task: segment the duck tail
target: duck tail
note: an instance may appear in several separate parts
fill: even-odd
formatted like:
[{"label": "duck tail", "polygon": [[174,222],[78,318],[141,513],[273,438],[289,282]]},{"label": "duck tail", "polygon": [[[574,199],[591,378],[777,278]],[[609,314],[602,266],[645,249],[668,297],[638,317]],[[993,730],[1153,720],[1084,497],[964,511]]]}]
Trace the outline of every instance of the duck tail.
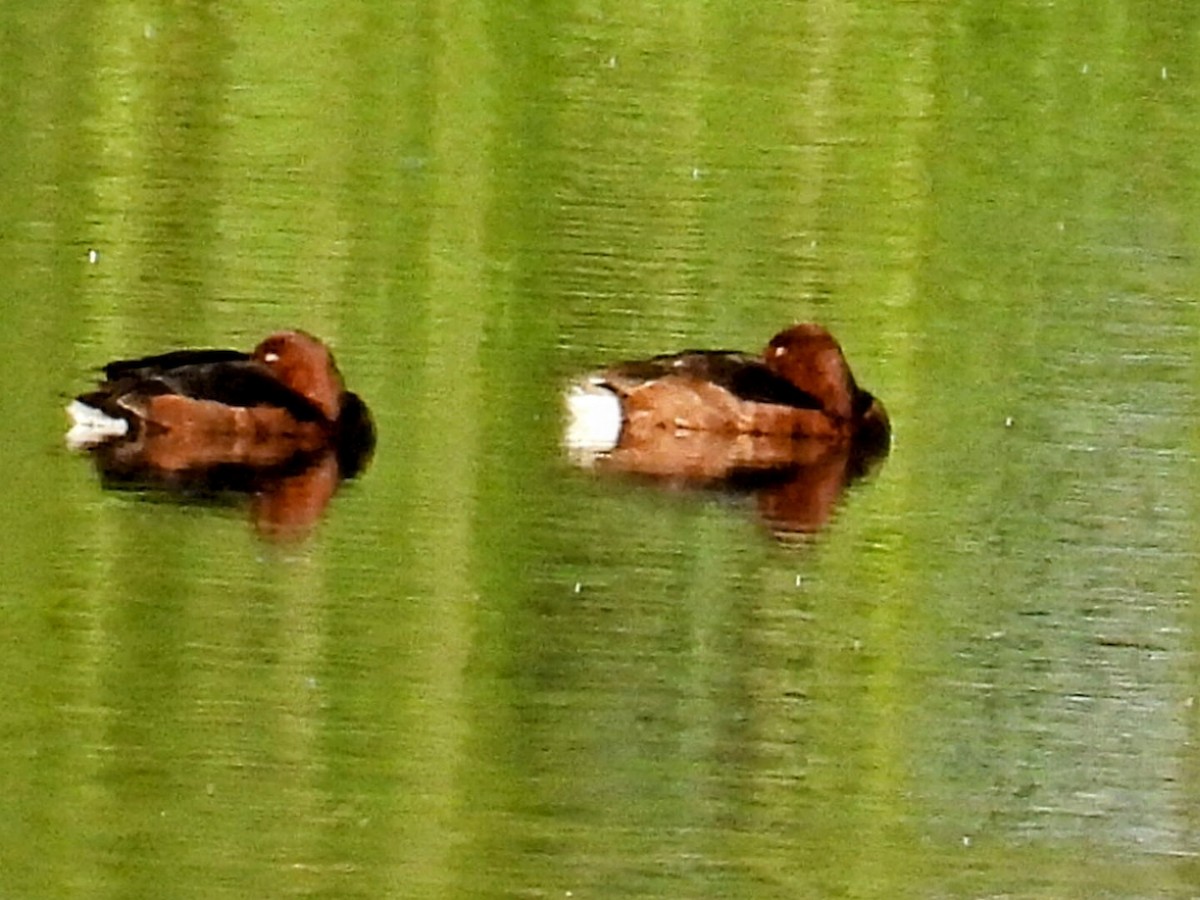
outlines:
[{"label": "duck tail", "polygon": [[594,454],[612,451],[618,445],[623,424],[623,413],[620,396],[599,376],[591,376],[580,382],[570,385],[565,395],[568,419],[565,441],[568,450]]},{"label": "duck tail", "polygon": [[130,422],[126,417],[104,408],[101,398],[96,395],[84,395],[77,398],[67,405],[66,411],[73,424],[66,436],[67,445],[73,448],[82,448],[95,445],[112,439],[126,436],[130,430]]}]

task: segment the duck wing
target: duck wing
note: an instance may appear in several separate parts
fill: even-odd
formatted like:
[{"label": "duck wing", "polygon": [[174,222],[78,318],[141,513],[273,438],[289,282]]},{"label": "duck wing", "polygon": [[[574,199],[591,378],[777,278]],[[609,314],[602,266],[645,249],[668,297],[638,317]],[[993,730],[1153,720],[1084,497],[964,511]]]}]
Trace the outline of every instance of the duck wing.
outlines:
[{"label": "duck wing", "polygon": [[108,363],[103,369],[106,380],[113,381],[128,377],[148,378],[185,367],[227,362],[250,361],[253,357],[241,351],[222,349],[207,349],[203,350],[181,350],[130,360],[120,360]]},{"label": "duck wing", "polygon": [[822,409],[817,398],[770,370],[760,358],[740,352],[726,351],[688,350],[680,353],[659,355],[648,359],[620,364],[601,373],[601,380],[619,393],[627,392],[646,383],[667,377],[706,381],[727,390],[737,398],[751,402],[775,404],[801,409]]},{"label": "duck wing", "polygon": [[315,404],[283,383],[264,365],[246,354],[235,351],[213,350],[192,351],[184,350],[141,359],[110,363],[104,369],[107,379],[100,392],[115,397],[139,394],[146,396],[170,394],[237,407],[273,407],[285,409],[298,421],[323,421],[326,417]]}]

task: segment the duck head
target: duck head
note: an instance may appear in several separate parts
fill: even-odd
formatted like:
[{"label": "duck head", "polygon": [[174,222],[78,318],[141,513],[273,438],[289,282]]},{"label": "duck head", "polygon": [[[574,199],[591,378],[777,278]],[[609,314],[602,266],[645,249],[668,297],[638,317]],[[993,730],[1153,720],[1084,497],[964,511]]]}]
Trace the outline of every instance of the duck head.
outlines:
[{"label": "duck head", "polygon": [[268,368],[285,385],[308,399],[322,411],[330,422],[336,422],[339,418],[344,390],[344,384],[330,351],[320,340],[302,331],[285,331],[270,335],[255,348],[253,357]]},{"label": "duck head", "polygon": [[764,354],[764,360],[767,367],[819,401],[827,414],[845,420],[854,418],[856,400],[859,390],[839,344],[825,328],[812,322],[794,326],[776,335],[768,344]]}]

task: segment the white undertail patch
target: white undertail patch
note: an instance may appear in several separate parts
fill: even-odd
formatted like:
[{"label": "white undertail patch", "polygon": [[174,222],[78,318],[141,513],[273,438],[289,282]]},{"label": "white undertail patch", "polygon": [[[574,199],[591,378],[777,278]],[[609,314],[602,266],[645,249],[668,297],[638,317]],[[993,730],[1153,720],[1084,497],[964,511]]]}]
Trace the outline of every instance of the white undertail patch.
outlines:
[{"label": "white undertail patch", "polygon": [[71,402],[65,409],[73,424],[66,436],[67,445],[74,448],[87,447],[104,441],[126,435],[129,430],[129,422],[123,418],[111,416],[77,399]]},{"label": "white undertail patch", "polygon": [[605,453],[615,448],[619,440],[623,418],[620,399],[615,392],[599,381],[590,379],[584,382],[573,384],[568,390],[565,397],[568,413],[568,421],[564,442],[569,450],[586,454]]}]

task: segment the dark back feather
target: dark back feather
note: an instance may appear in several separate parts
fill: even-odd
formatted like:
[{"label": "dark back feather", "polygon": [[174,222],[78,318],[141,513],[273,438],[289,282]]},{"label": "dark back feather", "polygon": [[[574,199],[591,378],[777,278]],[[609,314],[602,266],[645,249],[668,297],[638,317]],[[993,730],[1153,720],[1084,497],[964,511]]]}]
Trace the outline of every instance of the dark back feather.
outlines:
[{"label": "dark back feather", "polygon": [[604,373],[615,388],[628,390],[640,384],[669,376],[707,381],[725,389],[740,399],[753,402],[782,405],[800,409],[822,409],[821,403],[815,397],[770,370],[761,359],[741,352],[723,351],[689,350],[681,353],[660,355],[649,359],[621,364]]},{"label": "dark back feather", "polygon": [[121,360],[108,363],[103,369],[106,379],[112,381],[128,377],[148,378],[176,369],[187,366],[251,360],[251,356],[241,351],[222,349],[208,349],[204,350],[181,350],[130,360]]},{"label": "dark back feather", "polygon": [[285,409],[299,422],[324,421],[326,417],[315,404],[278,380],[270,370],[247,355],[234,351],[208,350],[204,351],[178,351],[144,359],[116,362],[104,367],[108,380],[101,390],[115,396],[137,393],[145,395],[172,394],[239,407],[269,406]]}]

